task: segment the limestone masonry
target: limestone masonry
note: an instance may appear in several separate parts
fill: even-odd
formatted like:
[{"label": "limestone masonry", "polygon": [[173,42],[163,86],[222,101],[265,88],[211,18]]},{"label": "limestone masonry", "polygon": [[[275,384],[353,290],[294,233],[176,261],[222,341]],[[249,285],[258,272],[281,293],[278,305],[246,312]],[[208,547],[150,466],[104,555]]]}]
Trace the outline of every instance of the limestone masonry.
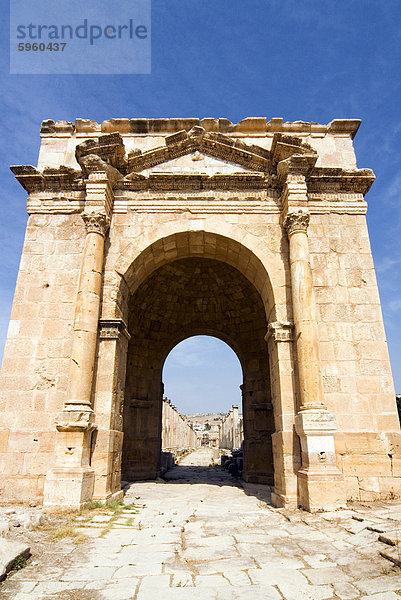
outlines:
[{"label": "limestone masonry", "polygon": [[359,120],[334,120],[328,125],[301,122],[283,123],[282,119],[247,118],[234,125],[226,119],[112,119],[99,124],[88,120],[43,122],[38,166],[12,166],[12,171],[28,194],[28,222],[1,375],[1,497],[5,500],[42,500],[46,507],[79,507],[89,500],[120,497],[120,481],[156,478],[160,470],[163,361],[173,347],[191,334],[213,335],[228,343],[238,355],[243,371],[244,480],[273,486],[273,502],[278,506],[301,506],[310,510],[341,505],[348,499],[372,500],[401,494],[401,436],[379,298],[366,223],[364,197],[375,179],[371,169],[357,169],[352,141],[360,124]]}]

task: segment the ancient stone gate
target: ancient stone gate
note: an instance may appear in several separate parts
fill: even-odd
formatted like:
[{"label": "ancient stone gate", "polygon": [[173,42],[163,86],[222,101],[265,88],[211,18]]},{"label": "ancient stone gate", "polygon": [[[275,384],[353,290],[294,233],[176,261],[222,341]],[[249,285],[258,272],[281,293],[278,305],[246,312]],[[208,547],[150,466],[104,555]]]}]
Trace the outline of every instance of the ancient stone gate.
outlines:
[{"label": "ancient stone gate", "polygon": [[375,177],[370,169],[357,169],[352,141],[360,121],[335,119],[328,125],[301,122],[283,123],[282,119],[247,118],[235,125],[225,119],[113,119],[99,124],[87,120],[42,122],[39,167],[15,166],[11,169],[28,194],[28,223],[3,364],[1,384],[1,490],[3,499],[43,499],[46,506],[80,506],[93,498],[105,500],[121,495],[121,475],[130,480],[157,477],[161,442],[162,370],[165,357],[179,341],[196,334],[213,334],[228,343],[237,354],[243,367],[244,459],[245,480],[273,485],[273,503],[314,509],[338,505],[351,498],[374,499],[400,493],[400,431],[378,293],[365,218],[365,196]]}]

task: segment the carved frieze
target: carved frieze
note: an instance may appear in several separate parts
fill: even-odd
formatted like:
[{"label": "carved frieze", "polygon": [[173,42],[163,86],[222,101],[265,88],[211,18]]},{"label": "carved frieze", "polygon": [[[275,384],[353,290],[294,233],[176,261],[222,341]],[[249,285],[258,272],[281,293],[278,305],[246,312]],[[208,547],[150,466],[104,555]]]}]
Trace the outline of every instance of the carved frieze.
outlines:
[{"label": "carved frieze", "polygon": [[30,165],[17,165],[10,167],[16,178],[22,186],[28,193],[32,193],[44,191],[48,192],[71,191],[79,191],[85,189],[84,183],[81,172],[71,168],[63,166],[55,168],[51,167],[45,168],[42,172]]},{"label": "carved frieze", "polygon": [[121,319],[99,319],[99,339],[119,339],[123,334],[129,341],[130,337],[125,322]]},{"label": "carved frieze", "polygon": [[[300,185],[304,176],[305,194],[344,193],[365,194],[375,178],[371,170],[334,167],[317,166],[318,152],[306,140],[305,133],[338,134],[348,133],[353,137],[359,125],[359,120],[336,120],[328,125],[298,122],[284,124],[282,119],[272,119],[268,124],[264,118],[251,119],[247,118],[236,125],[225,119],[112,119],[101,124],[77,119],[78,140],[85,133],[98,132],[96,137],[91,137],[76,145],[76,158],[81,168],[79,171],[67,166],[48,167],[41,171],[29,165],[11,167],[17,179],[28,193],[81,191],[85,189],[85,179],[89,179],[98,171],[105,172],[113,189],[134,191],[153,190],[190,190],[274,189],[285,194],[288,187]],[[202,170],[203,164],[196,164],[204,155],[245,167],[250,173],[215,174],[170,172],[146,174],[141,172],[186,155],[191,155],[198,171]],[[122,135],[145,133],[152,134],[167,132],[166,136],[160,146],[144,150],[127,143]],[[68,122],[48,120],[42,124],[42,137],[68,137],[74,133],[74,125]],[[238,134],[248,133],[268,133],[267,137],[272,138],[270,148],[244,141]]]},{"label": "carved frieze", "polygon": [[125,157],[125,146],[119,133],[112,133],[99,136],[97,140],[92,138],[84,141],[76,146],[76,158],[78,163],[81,164],[85,156],[95,155],[107,163],[121,172],[124,172],[126,162]]}]

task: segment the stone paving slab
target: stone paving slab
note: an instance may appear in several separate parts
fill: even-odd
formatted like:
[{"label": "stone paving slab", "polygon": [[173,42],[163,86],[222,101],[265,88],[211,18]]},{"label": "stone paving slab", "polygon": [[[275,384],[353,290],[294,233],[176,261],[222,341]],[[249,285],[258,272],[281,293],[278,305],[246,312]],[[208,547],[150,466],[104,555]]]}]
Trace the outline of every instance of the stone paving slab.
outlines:
[{"label": "stone paving slab", "polygon": [[[89,515],[75,521],[76,530],[87,535],[87,540],[77,546],[73,543],[54,544],[43,554],[30,560],[27,567],[10,576],[0,587],[0,598],[6,600],[198,600],[362,600],[369,598],[380,600],[401,600],[401,570],[380,555],[383,550],[397,552],[399,548],[380,542],[378,528],[388,532],[395,531],[394,522],[398,514],[401,524],[401,502],[380,503],[376,505],[356,504],[347,509],[312,515],[301,511],[274,508],[261,498],[269,498],[268,489],[246,486],[246,490],[226,472],[207,466],[202,470],[176,467],[168,482],[141,482],[133,484],[128,488],[125,499],[127,505],[135,503],[135,510],[125,510],[115,517],[110,513]],[[211,464],[208,450],[203,449],[189,459],[193,463]]]},{"label": "stone paving slab", "polygon": [[30,554],[30,547],[24,543],[18,542],[11,540],[0,538],[0,582],[12,568],[15,563],[18,559],[28,558]]}]

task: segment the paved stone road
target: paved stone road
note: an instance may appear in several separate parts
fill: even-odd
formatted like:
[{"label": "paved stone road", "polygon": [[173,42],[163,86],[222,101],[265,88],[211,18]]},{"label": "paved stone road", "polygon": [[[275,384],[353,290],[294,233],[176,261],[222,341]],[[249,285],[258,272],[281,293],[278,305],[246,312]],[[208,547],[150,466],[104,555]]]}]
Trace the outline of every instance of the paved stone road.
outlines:
[{"label": "paved stone road", "polygon": [[[125,502],[136,504],[137,510],[127,509],[115,520],[111,514],[95,514],[88,523],[82,515],[76,522],[90,539],[82,544],[55,544],[41,557],[5,581],[0,589],[0,598],[7,600],[181,600],[289,600],[360,599],[401,600],[401,571],[379,555],[381,547],[378,541],[377,523],[382,523],[384,528],[389,524],[389,511],[401,512],[401,503],[379,503],[373,510],[362,505],[350,509],[315,515],[299,511],[276,510],[267,504],[255,486],[245,485],[243,490],[226,472],[208,465],[212,462],[211,451],[202,448],[168,473],[168,482],[134,483],[127,492]],[[376,525],[367,529],[368,523]]]}]

